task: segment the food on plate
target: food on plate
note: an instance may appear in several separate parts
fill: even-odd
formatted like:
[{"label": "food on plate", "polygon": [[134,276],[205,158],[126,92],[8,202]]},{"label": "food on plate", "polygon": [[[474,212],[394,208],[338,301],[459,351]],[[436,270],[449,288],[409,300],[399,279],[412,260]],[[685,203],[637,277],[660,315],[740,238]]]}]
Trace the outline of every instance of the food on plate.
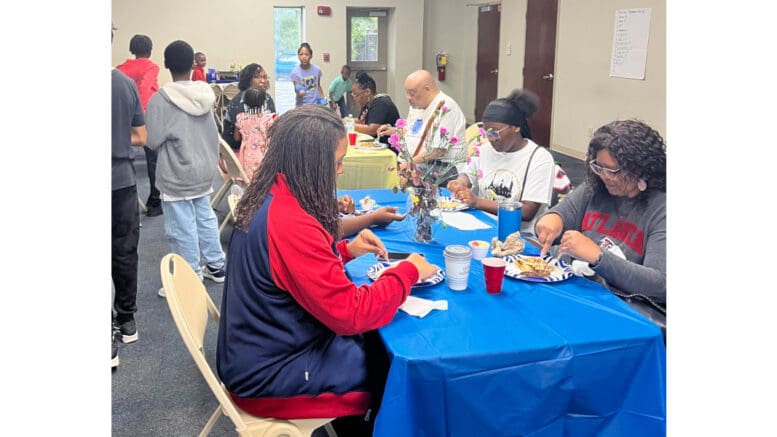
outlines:
[{"label": "food on plate", "polygon": [[362,141],[358,141],[358,145],[362,148],[375,148],[375,149],[384,147],[379,143],[376,143],[372,140],[360,140]]},{"label": "food on plate", "polygon": [[453,199],[443,199],[438,202],[438,203],[441,208],[446,209],[454,209],[459,208],[462,204],[463,206],[463,202]]},{"label": "food on plate", "polygon": [[525,243],[520,237],[520,232],[516,232],[507,236],[504,242],[499,241],[497,237],[493,238],[491,243],[492,251],[492,255],[496,257],[502,257],[510,255],[517,255],[523,251]]},{"label": "food on plate", "polygon": [[554,267],[546,262],[546,261],[538,257],[518,257],[513,263],[523,274],[527,276],[544,278],[550,276],[554,269]]},{"label": "food on plate", "polygon": [[365,197],[359,200],[360,204],[362,210],[370,210],[374,207],[376,203],[374,199],[371,199],[369,195],[366,195]]}]

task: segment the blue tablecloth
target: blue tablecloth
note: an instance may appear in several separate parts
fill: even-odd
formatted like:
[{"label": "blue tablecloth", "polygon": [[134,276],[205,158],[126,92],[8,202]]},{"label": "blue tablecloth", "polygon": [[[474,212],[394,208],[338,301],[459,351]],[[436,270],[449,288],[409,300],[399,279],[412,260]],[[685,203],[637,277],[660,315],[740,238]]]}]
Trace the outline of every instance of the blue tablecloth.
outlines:
[{"label": "blue tablecloth", "polygon": [[[413,296],[450,302],[448,311],[433,311],[422,320],[399,311],[392,322],[379,331],[392,360],[380,411],[376,420],[374,436],[661,436],[666,435],[665,351],[661,330],[597,283],[577,277],[553,284],[530,283],[506,277],[501,295],[486,294],[480,262],[472,261],[467,291],[451,291],[445,283],[413,290]],[[474,238],[489,241],[496,233],[496,222],[481,211],[471,212],[479,219],[494,226],[489,230],[462,231],[450,226],[437,230],[432,244],[413,243],[408,220],[373,229],[390,251],[423,252],[429,261],[444,268],[442,252],[447,244],[465,244]],[[387,190],[343,190],[357,200],[368,194],[380,204],[405,208],[405,195]],[[349,262],[346,269],[356,283],[367,283],[366,270],[377,261],[372,255]]]}]

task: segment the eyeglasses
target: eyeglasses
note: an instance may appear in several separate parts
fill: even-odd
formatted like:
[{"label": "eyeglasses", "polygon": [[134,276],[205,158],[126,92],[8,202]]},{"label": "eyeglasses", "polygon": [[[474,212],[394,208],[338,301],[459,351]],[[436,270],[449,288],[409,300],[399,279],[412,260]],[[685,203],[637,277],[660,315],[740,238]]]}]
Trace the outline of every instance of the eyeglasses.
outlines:
[{"label": "eyeglasses", "polygon": [[616,177],[621,173],[622,168],[612,169],[607,168],[600,165],[595,161],[597,160],[593,160],[589,162],[590,169],[597,175],[601,176],[606,175],[610,177]]},{"label": "eyeglasses", "polygon": [[511,126],[506,126],[496,131],[490,130],[486,133],[489,140],[499,140],[501,137],[501,132]]},{"label": "eyeglasses", "polygon": [[354,92],[352,90],[351,94],[353,98],[354,97],[355,98],[360,96],[366,92],[366,90],[360,90],[362,91]]},{"label": "eyeglasses", "polygon": [[270,76],[266,75],[260,75],[258,76],[254,76],[258,79],[264,81],[268,81],[270,80]]}]

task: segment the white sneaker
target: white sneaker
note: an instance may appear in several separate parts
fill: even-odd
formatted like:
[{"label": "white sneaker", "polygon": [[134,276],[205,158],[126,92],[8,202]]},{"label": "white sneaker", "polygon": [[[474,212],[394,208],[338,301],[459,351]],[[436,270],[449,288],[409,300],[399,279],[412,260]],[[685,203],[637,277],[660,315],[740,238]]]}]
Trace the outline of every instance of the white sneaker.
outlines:
[{"label": "white sneaker", "polygon": [[158,290],[158,296],[164,298],[166,298],[166,294],[164,289],[163,287]]}]

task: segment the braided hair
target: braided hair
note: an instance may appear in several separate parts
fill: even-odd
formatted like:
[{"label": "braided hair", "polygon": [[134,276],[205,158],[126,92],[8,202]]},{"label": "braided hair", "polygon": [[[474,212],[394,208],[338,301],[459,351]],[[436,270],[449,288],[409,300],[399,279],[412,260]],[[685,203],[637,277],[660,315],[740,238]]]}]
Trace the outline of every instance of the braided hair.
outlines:
[{"label": "braided hair", "polygon": [[373,95],[377,95],[376,86],[376,82],[369,74],[362,70],[356,73],[355,80],[359,87],[363,89],[369,89]]},{"label": "braided hair", "polygon": [[336,172],[335,151],[339,142],[345,137],[346,131],[341,119],[327,108],[315,105],[296,107],[279,116],[268,131],[268,146],[266,154],[237,206],[236,213],[236,228],[247,231],[256,213],[267,197],[278,173],[284,173],[288,187],[304,210],[320,222],[323,228],[332,235],[335,240],[339,240],[339,215],[336,198]]}]

